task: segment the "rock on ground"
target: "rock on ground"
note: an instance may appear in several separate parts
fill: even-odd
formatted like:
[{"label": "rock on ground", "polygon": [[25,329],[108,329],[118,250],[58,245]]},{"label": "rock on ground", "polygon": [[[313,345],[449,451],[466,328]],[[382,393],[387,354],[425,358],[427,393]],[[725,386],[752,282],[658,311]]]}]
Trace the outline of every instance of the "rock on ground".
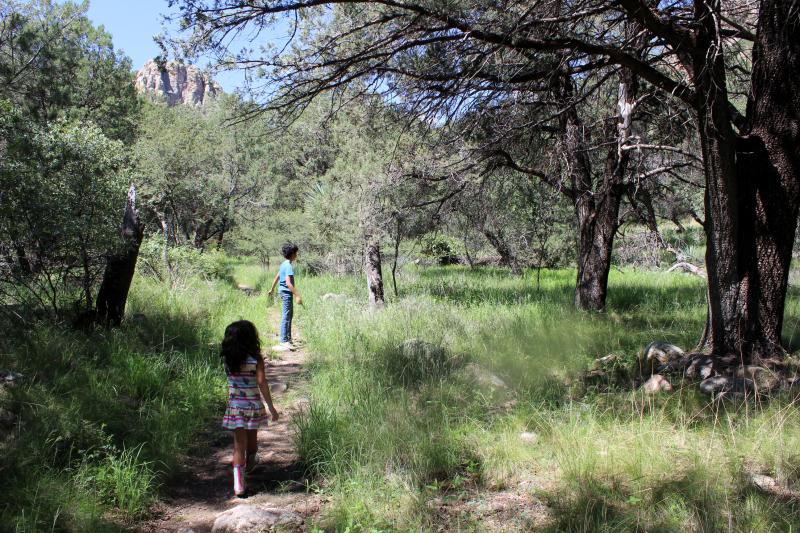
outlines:
[{"label": "rock on ground", "polygon": [[706,379],[701,382],[699,386],[701,392],[708,394],[717,394],[730,392],[736,394],[742,394],[754,391],[754,385],[752,380],[743,378],[735,378],[724,376],[715,376]]},{"label": "rock on ground", "polygon": [[640,361],[641,371],[646,374],[656,373],[662,369],[669,368],[684,360],[685,354],[683,350],[679,347],[663,341],[652,341],[646,348],[643,356]]},{"label": "rock on ground", "polygon": [[285,392],[288,388],[288,384],[286,382],[274,381],[269,381],[269,388],[272,393],[281,393]]},{"label": "rock on ground", "polygon": [[652,394],[657,393],[663,391],[671,391],[672,387],[671,383],[665,378],[658,374],[654,374],[642,385],[642,389],[647,393]]},{"label": "rock on ground", "polygon": [[465,368],[480,385],[491,388],[498,389],[507,389],[508,387],[506,383],[499,377],[485,368],[475,363],[468,363]]},{"label": "rock on ground", "polygon": [[226,511],[217,516],[212,529],[212,533],[248,533],[267,532],[276,526],[295,527],[302,525],[302,518],[294,512],[271,508],[262,508],[246,504],[242,504]]}]

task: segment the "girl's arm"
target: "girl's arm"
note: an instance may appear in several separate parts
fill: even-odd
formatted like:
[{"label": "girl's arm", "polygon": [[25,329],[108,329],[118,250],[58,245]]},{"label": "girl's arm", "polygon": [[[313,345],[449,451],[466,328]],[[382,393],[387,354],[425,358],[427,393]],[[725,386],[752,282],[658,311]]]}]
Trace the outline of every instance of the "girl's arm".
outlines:
[{"label": "girl's arm", "polygon": [[280,272],[278,272],[275,277],[272,284],[271,288],[268,293],[269,296],[273,296],[274,292],[279,280]]},{"label": "girl's arm", "polygon": [[265,366],[263,358],[259,356],[256,369],[256,380],[265,404],[265,407],[270,411],[273,423],[279,419],[279,414],[273,404],[270,390],[266,379]]},{"label": "girl's arm", "polygon": [[290,276],[286,276],[286,283],[287,287],[295,297],[297,303],[302,305],[303,302],[300,294],[297,290],[295,286],[293,284]]}]

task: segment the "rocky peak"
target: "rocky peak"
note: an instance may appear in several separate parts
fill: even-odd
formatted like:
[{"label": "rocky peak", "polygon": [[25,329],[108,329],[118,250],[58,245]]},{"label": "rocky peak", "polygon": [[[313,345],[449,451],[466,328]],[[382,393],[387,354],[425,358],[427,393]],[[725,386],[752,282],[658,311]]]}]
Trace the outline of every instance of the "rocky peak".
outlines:
[{"label": "rocky peak", "polygon": [[180,104],[202,106],[222,93],[221,87],[205,73],[193,65],[187,65],[177,61],[169,61],[161,67],[155,60],[149,60],[136,74],[135,83],[136,89],[141,93],[163,97],[169,106]]}]

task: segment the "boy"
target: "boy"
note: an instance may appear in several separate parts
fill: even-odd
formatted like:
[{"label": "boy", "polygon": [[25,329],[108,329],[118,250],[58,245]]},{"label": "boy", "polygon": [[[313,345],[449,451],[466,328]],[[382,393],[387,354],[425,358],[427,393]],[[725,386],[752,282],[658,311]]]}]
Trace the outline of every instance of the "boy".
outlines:
[{"label": "boy", "polygon": [[302,298],[296,288],[293,268],[292,264],[297,258],[299,249],[295,244],[288,242],[282,246],[282,254],[286,260],[281,265],[279,271],[274,280],[269,293],[270,298],[274,294],[276,285],[279,285],[279,294],[282,300],[282,316],[280,328],[280,350],[294,350],[292,342],[291,329],[293,313],[293,297],[296,299],[297,303],[302,305]]}]

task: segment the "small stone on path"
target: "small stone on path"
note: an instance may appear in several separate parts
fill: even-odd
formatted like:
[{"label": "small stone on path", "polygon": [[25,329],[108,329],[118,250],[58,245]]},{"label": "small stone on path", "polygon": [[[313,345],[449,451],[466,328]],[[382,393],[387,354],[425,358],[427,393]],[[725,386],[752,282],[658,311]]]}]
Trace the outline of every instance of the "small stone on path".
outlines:
[{"label": "small stone on path", "polygon": [[218,515],[212,528],[212,533],[251,533],[269,531],[276,526],[298,526],[302,524],[302,518],[294,512],[272,508],[262,508],[251,505],[246,504],[237,506]]},{"label": "small stone on path", "polygon": [[272,381],[274,382],[269,382],[269,388],[272,393],[281,393],[285,392],[288,388],[288,384],[284,382]]}]

